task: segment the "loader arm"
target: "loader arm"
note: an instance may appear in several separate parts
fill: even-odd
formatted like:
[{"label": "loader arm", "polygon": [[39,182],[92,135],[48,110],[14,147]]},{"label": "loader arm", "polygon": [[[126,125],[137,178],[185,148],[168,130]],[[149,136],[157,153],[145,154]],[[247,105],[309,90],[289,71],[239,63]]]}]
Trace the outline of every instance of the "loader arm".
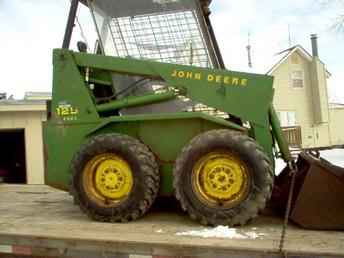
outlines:
[{"label": "loader arm", "polygon": [[[125,74],[144,77],[163,81],[177,90],[178,95],[183,95],[193,100],[240,118],[250,123],[249,133],[264,149],[271,159],[273,159],[273,138],[276,140],[286,161],[290,159],[290,154],[280,129],[278,119],[272,109],[273,91],[273,80],[271,76],[223,70],[218,70],[140,60],[81,53],[63,49],[55,49],[54,54],[54,95],[71,103],[76,107],[82,107],[79,113],[89,120],[99,119],[99,112],[104,104],[95,105],[89,91],[83,75],[80,71],[86,68],[95,71],[106,71],[110,73]],[[75,78],[79,82],[66,85],[61,83],[66,76]],[[53,102],[53,111],[60,105]],[[114,100],[110,103],[115,104],[123,100]],[[63,88],[69,86],[69,90]],[[71,94],[72,91],[78,95]],[[81,90],[79,85],[83,85]]]}]

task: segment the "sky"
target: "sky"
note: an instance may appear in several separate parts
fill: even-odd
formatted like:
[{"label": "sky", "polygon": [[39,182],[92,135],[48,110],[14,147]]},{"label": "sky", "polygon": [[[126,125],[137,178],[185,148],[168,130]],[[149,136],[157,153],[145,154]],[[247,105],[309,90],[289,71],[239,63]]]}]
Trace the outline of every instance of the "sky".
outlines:
[{"label": "sky", "polygon": [[[227,68],[231,70],[265,73],[274,65],[279,58],[276,54],[290,46],[288,28],[289,28],[292,45],[300,44],[311,53],[310,34],[314,33],[318,34],[320,59],[325,63],[332,76],[328,81],[330,101],[344,103],[344,31],[338,32],[331,27],[340,11],[344,11],[344,0],[329,0],[335,4],[324,5],[322,0],[288,0],[284,1],[262,0],[242,0],[238,1],[220,0],[213,0],[211,7],[213,25],[222,53]],[[0,73],[1,79],[0,92],[6,92],[16,98],[22,98],[25,91],[51,91],[52,79],[52,49],[61,47],[68,13],[70,0],[0,0]],[[252,47],[253,68],[248,68],[246,47],[248,39],[249,34]],[[89,15],[85,9],[80,9],[79,16],[81,22],[88,21]],[[76,29],[76,36],[80,38],[80,31]],[[72,46],[76,46],[74,39]]]}]

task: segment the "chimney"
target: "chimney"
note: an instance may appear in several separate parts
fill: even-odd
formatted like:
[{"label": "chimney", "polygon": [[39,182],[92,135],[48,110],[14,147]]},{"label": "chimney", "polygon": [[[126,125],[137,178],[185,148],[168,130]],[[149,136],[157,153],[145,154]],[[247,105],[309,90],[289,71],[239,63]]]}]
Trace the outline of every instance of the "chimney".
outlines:
[{"label": "chimney", "polygon": [[311,69],[310,74],[312,95],[313,119],[314,125],[320,125],[318,124],[328,123],[329,119],[329,109],[327,93],[326,70],[325,66],[319,59],[318,51],[317,36],[316,34],[312,34],[311,37],[312,49],[312,53],[313,57],[310,65]]},{"label": "chimney", "polygon": [[317,38],[318,38],[316,34],[311,34],[312,51],[312,53],[313,57],[319,57],[318,52],[318,47]]}]

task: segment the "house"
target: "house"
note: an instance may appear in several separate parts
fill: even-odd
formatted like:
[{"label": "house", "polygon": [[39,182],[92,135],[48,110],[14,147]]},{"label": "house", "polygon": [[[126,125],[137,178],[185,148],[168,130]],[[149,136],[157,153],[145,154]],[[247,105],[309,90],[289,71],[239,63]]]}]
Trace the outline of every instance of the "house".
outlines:
[{"label": "house", "polygon": [[1,180],[8,183],[31,184],[44,184],[44,166],[43,149],[42,122],[46,120],[46,100],[52,97],[47,93],[26,93],[23,100],[15,100],[11,98],[6,98],[5,93],[0,100],[0,140],[1,144],[0,153],[0,162]]},{"label": "house", "polygon": [[312,50],[311,54],[301,46],[297,45],[281,52],[282,57],[270,70],[268,74],[274,76],[274,87],[275,91],[274,104],[289,143],[293,146],[305,149],[320,148],[325,148],[338,145],[344,145],[344,123],[341,122],[344,117],[344,105],[330,105],[328,96],[327,79],[332,75],[326,69],[325,65],[320,59],[318,54],[317,35],[311,35]]}]

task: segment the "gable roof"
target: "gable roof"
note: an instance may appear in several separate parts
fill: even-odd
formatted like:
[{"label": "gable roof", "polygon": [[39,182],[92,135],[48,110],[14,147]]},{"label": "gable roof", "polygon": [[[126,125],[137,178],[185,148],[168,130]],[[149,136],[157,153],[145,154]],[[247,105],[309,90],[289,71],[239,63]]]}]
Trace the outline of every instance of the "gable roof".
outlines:
[{"label": "gable roof", "polygon": [[[286,60],[294,53],[297,52],[304,58],[308,61],[311,62],[313,58],[313,56],[304,48],[300,45],[296,45],[292,47],[275,54],[278,55],[284,54],[284,56],[266,73],[269,75],[270,75]],[[331,77],[331,73],[327,70],[326,69],[327,75],[327,76]]]}]

